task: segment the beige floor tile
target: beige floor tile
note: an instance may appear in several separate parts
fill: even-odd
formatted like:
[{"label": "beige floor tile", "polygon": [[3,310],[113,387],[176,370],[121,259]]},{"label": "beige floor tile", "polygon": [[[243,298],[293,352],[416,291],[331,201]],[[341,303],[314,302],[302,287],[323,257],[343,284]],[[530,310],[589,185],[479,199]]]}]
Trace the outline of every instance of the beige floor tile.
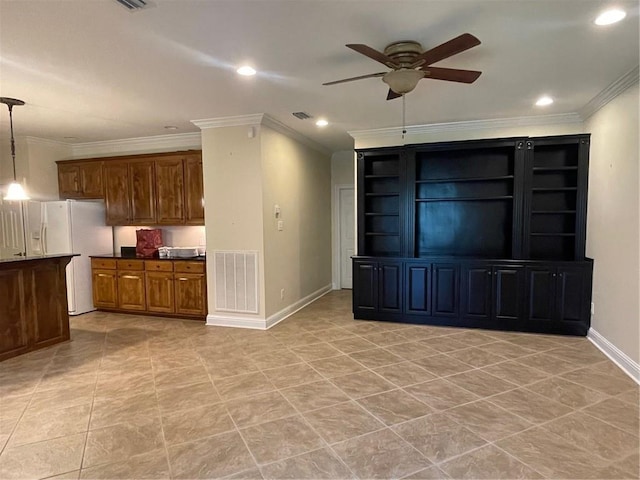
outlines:
[{"label": "beige floor tile", "polygon": [[432,413],[433,409],[402,390],[399,389],[359,399],[358,402],[371,413],[387,425],[392,425]]},{"label": "beige floor tile", "polygon": [[76,470],[68,472],[62,474],[49,477],[47,477],[47,480],[78,480],[80,476],[81,471],[79,470]]},{"label": "beige floor tile", "polygon": [[176,445],[168,447],[168,454],[173,478],[180,479],[203,479],[223,477],[255,467],[255,463],[238,432],[229,432],[204,439]]},{"label": "beige floor tile", "polygon": [[95,399],[92,410],[90,426],[91,430],[121,423],[144,423],[149,419],[159,417],[158,405],[155,392],[128,396],[121,396],[113,398]]},{"label": "beige floor tile", "polygon": [[159,419],[149,419],[146,423],[132,424],[119,424],[91,431],[88,435],[82,468],[86,468],[105,463],[112,463],[126,460],[131,457],[152,451],[161,448],[163,444],[161,424]]},{"label": "beige floor tile", "polygon": [[438,377],[431,373],[411,362],[407,361],[375,369],[373,371],[387,380],[400,387],[404,387],[434,379]]},{"label": "beige floor tile", "polygon": [[304,416],[311,426],[329,443],[334,443],[339,442],[383,428],[385,425],[375,418],[359,405],[354,402],[346,402],[334,406],[305,413]]},{"label": "beige floor tile", "polygon": [[589,452],[540,427],[523,432],[519,434],[497,442],[498,446],[547,478],[588,479],[615,478],[617,473],[614,469],[608,468],[606,462]]},{"label": "beige floor tile", "polygon": [[210,380],[208,373],[203,365],[160,371],[154,373],[155,389],[160,390],[169,389],[185,385],[201,383],[204,383]]},{"label": "beige floor tile", "polygon": [[293,405],[297,409],[302,412],[326,407],[347,401],[349,397],[333,384],[325,380],[321,381],[302,385],[281,390],[281,392]]},{"label": "beige floor tile", "polygon": [[332,378],[331,382],[337,386],[350,397],[355,399],[391,390],[397,388],[380,376],[371,371],[364,371],[356,373]]},{"label": "beige floor tile", "polygon": [[233,400],[225,404],[229,413],[238,427],[241,428],[255,424],[266,422],[297,414],[297,412],[291,404],[278,392],[269,392],[269,393]]},{"label": "beige floor tile", "polygon": [[325,340],[310,332],[305,333],[285,334],[277,336],[278,340],[282,342],[287,346],[291,348],[296,347],[301,347],[321,343],[325,341]]},{"label": "beige floor tile", "polygon": [[355,478],[353,475],[340,459],[328,449],[321,449],[307,453],[279,462],[268,465],[262,468],[262,474],[265,479],[289,479],[293,480],[302,479],[348,479]]},{"label": "beige floor tile", "polygon": [[203,357],[203,362],[209,375],[214,381],[221,378],[225,378],[259,371],[258,367],[254,361],[243,354],[235,353],[235,354],[218,358]]},{"label": "beige floor tile", "polygon": [[161,417],[165,441],[169,445],[187,442],[211,436],[236,429],[224,405],[220,404],[217,405],[208,405],[187,410],[180,410],[165,414]]},{"label": "beige floor tile", "polygon": [[431,381],[406,387],[405,386],[404,390],[428,405],[437,410],[444,410],[477,400],[478,396],[451,383],[443,379],[438,379]]},{"label": "beige floor tile", "polygon": [[259,464],[265,464],[281,460],[322,447],[323,443],[321,439],[306,423],[300,416],[294,416],[241,429],[240,432],[253,456]]},{"label": "beige floor tile", "polygon": [[377,479],[399,478],[416,472],[430,466],[431,462],[424,457],[408,444],[388,429],[375,432],[340,443],[333,447],[336,452],[351,470],[360,478]]},{"label": "beige floor tile", "polygon": [[562,377],[573,382],[594,390],[610,395],[616,395],[637,387],[632,380],[623,374],[615,375],[610,372],[601,371],[595,368],[584,368],[582,369],[573,371],[562,375]]},{"label": "beige floor tile", "polygon": [[84,387],[88,385],[95,385],[97,380],[97,371],[91,371],[93,372],[74,374],[68,374],[56,372],[45,374],[42,378],[36,389],[38,392],[47,390],[58,389],[62,386],[69,388]]},{"label": "beige floor tile", "polygon": [[450,335],[451,339],[464,344],[470,347],[476,347],[490,343],[496,342],[494,338],[488,335],[476,330],[469,331],[464,331]]},{"label": "beige floor tile", "polygon": [[444,414],[433,414],[398,425],[392,428],[395,432],[421,452],[435,464],[486,444],[487,442],[476,434],[453,420]]},{"label": "beige floor tile", "polygon": [[384,331],[386,332],[370,333],[372,334],[363,335],[362,338],[378,346],[383,347],[406,342],[406,338],[399,334],[392,331]]},{"label": "beige floor tile", "polygon": [[619,461],[614,464],[614,467],[618,468],[629,474],[629,478],[635,479],[636,478],[640,478],[640,452],[636,452]]},{"label": "beige floor tile", "polygon": [[263,370],[266,369],[282,367],[302,362],[302,359],[297,355],[291,351],[284,349],[285,350],[280,350],[268,352],[260,352],[257,354],[250,355],[251,358],[255,363],[258,368]]},{"label": "beige floor tile", "polygon": [[599,350],[594,345],[586,344],[579,347],[580,348],[562,347],[550,350],[544,353],[551,356],[568,362],[574,364],[579,367],[584,367],[588,365],[598,363],[607,360],[607,357]]},{"label": "beige floor tile", "polygon": [[509,361],[482,368],[483,371],[497,377],[520,386],[530,384],[548,378],[549,374],[515,361]]},{"label": "beige floor tile", "polygon": [[538,353],[538,354],[517,358],[517,362],[527,366],[532,367],[551,375],[556,375],[568,372],[577,368],[574,364],[546,354],[547,353]]},{"label": "beige floor tile", "polygon": [[258,372],[225,378],[215,380],[215,386],[222,399],[226,400],[264,393],[274,390],[274,387],[263,373]]},{"label": "beige floor tile", "polygon": [[640,408],[640,387],[638,387],[622,393],[616,396],[616,398],[632,405]]},{"label": "beige floor tile", "polygon": [[304,360],[310,361],[342,355],[340,351],[329,344],[325,342],[323,343],[294,347],[291,350]]},{"label": "beige floor tile", "polygon": [[545,397],[536,394],[528,390],[522,388],[491,397],[489,401],[494,404],[499,406],[510,412],[523,418],[534,424],[546,422],[574,411],[566,406]]},{"label": "beige floor tile", "polygon": [[636,406],[633,406],[616,398],[610,398],[593,405],[583,410],[584,412],[601,420],[636,436],[640,434],[640,412]]},{"label": "beige floor tile", "polygon": [[134,456],[125,461],[101,465],[94,467],[83,469],[80,474],[80,479],[99,479],[108,480],[112,479],[125,480],[134,478],[137,479],[161,479],[170,477],[169,468],[166,451],[162,448],[145,454]]},{"label": "beige floor tile", "polygon": [[204,383],[185,385],[169,389],[159,390],[157,393],[157,400],[160,409],[163,413],[177,410],[194,408],[199,406],[215,404],[221,401],[220,397],[210,381]]},{"label": "beige floor tile", "polygon": [[436,480],[449,479],[450,477],[444,472],[434,465],[425,469],[419,471],[413,474],[403,477],[403,480]]},{"label": "beige floor tile", "polygon": [[543,478],[539,473],[492,445],[491,444],[457,458],[450,460],[438,466],[443,470],[452,478],[459,479],[485,479],[489,480],[498,479],[538,479]]},{"label": "beige floor tile", "polygon": [[601,421],[583,412],[576,412],[568,416],[558,419],[543,426],[546,429],[574,444],[607,460],[619,460],[630,454],[638,451],[640,447],[638,437]]},{"label": "beige floor tile", "polygon": [[422,344],[434,350],[442,353],[451,352],[458,350],[464,349],[470,347],[466,342],[460,341],[456,339],[456,335],[448,335],[446,336],[426,339],[421,341]]},{"label": "beige floor tile", "polygon": [[536,353],[535,350],[529,349],[509,342],[503,341],[499,341],[497,342],[483,345],[483,350],[487,352],[491,353],[505,357],[509,359],[513,359],[522,357]]},{"label": "beige floor tile", "polygon": [[280,389],[318,381],[324,378],[306,363],[301,363],[279,368],[263,370],[263,374],[268,378],[275,387]]},{"label": "beige floor tile", "polygon": [[263,477],[259,469],[257,468],[248,469],[232,475],[224,477],[227,480],[263,480]]},{"label": "beige floor tile", "polygon": [[558,336],[558,339],[553,336],[546,335],[518,333],[507,339],[508,342],[522,347],[540,352],[551,350],[557,348],[560,343],[558,341],[562,342],[567,338]]},{"label": "beige floor tile", "polygon": [[184,368],[191,367],[195,365],[200,365],[200,357],[192,350],[178,350],[172,349],[168,352],[164,352],[159,355],[155,355],[151,356],[151,362],[154,371],[170,370],[176,368]]},{"label": "beige floor tile", "polygon": [[411,360],[439,354],[439,352],[419,341],[408,342],[404,343],[392,345],[385,347],[386,350],[404,359]]},{"label": "beige floor tile", "polygon": [[80,433],[39,442],[11,447],[6,447],[0,456],[0,478],[6,480],[32,478],[44,478],[80,469],[86,437],[86,433]]},{"label": "beige floor tile", "polygon": [[85,432],[88,430],[89,418],[91,407],[90,405],[82,405],[51,411],[37,412],[24,415],[20,420],[11,436],[10,446],[32,443],[40,441],[73,434]]},{"label": "beige floor tile", "polygon": [[342,356],[333,357],[325,359],[309,362],[310,365],[323,376],[329,378],[354,373],[365,370],[365,367],[361,364],[357,362],[347,355],[340,355]]},{"label": "beige floor tile", "polygon": [[447,411],[446,414],[452,418],[458,423],[468,428],[482,437],[487,440],[493,442],[505,437],[516,433],[530,427],[531,423],[500,408],[486,401],[483,400],[460,406]]},{"label": "beige floor tile", "polygon": [[404,359],[382,348],[377,348],[373,349],[351,353],[350,357],[369,368],[376,368],[396,363],[402,362]]},{"label": "beige floor tile", "polygon": [[357,336],[352,336],[354,337],[350,337],[338,340],[330,341],[329,344],[336,348],[342,352],[348,354],[360,351],[376,348],[376,345],[368,341],[361,337]]},{"label": "beige floor tile", "polygon": [[606,394],[585,387],[560,377],[555,377],[527,386],[527,389],[554,400],[558,402],[573,408],[581,408],[596,403],[602,399],[607,398]]},{"label": "beige floor tile", "polygon": [[57,389],[34,393],[27,409],[28,412],[51,410],[55,410],[68,407],[91,404],[93,400],[94,389],[94,385],[86,385],[79,388],[67,388],[63,386]]},{"label": "beige floor tile", "polygon": [[473,347],[449,352],[448,355],[453,358],[473,367],[480,368],[506,361],[505,357],[486,352],[480,348],[476,347]]},{"label": "beige floor tile", "polygon": [[474,370],[447,377],[448,381],[481,397],[494,395],[500,393],[516,388],[516,385],[489,374],[480,370]]},{"label": "beige floor tile", "polygon": [[445,354],[436,355],[412,360],[412,362],[425,369],[435,375],[443,377],[465,372],[474,368]]},{"label": "beige floor tile", "polygon": [[340,327],[333,327],[325,330],[317,334],[322,336],[323,341],[330,342],[347,338],[353,338],[354,334]]}]

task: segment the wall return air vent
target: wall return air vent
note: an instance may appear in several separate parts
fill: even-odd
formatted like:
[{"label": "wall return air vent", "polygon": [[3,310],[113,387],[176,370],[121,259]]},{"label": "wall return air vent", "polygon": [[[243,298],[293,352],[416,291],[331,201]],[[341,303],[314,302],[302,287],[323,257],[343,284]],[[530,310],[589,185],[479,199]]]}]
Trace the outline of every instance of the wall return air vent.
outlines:
[{"label": "wall return air vent", "polygon": [[142,9],[148,6],[150,2],[143,0],[114,0],[118,3],[126,8],[131,11],[134,11]]}]

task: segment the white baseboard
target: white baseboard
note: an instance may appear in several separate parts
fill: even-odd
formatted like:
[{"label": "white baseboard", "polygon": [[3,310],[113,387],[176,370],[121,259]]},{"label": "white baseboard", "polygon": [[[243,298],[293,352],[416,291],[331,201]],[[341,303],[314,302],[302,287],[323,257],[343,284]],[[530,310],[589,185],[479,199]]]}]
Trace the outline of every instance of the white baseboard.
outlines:
[{"label": "white baseboard", "polygon": [[231,327],[255,329],[266,330],[266,323],[265,319],[254,316],[228,316],[217,314],[208,314],[206,320],[206,326],[216,326]]},{"label": "white baseboard", "polygon": [[230,316],[218,314],[207,314],[206,325],[211,326],[218,326],[244,328],[266,330],[328,293],[332,290],[332,285],[328,284],[320,289],[308,295],[289,306],[272,315],[267,320],[254,316]]},{"label": "white baseboard", "polygon": [[603,336],[592,328],[590,328],[588,332],[587,337],[591,342],[636,382],[640,384],[640,365],[633,360]]},{"label": "white baseboard", "polygon": [[293,304],[281,310],[268,318],[266,322],[266,328],[270,328],[293,314],[328,293],[332,290],[332,285],[329,284],[304,297]]}]

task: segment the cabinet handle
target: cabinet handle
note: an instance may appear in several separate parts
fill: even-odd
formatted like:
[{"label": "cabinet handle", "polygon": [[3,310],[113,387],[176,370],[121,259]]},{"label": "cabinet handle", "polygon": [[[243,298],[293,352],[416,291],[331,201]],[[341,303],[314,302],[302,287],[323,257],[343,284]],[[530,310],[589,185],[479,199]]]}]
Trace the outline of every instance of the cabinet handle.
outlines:
[{"label": "cabinet handle", "polygon": [[179,281],[186,281],[189,279],[182,277],[178,278]]},{"label": "cabinet handle", "polygon": [[555,277],[556,277],[556,276],[555,272],[552,276]]},{"label": "cabinet handle", "polygon": [[106,274],[99,274],[96,276],[101,277],[110,277],[110,275]]},{"label": "cabinet handle", "polygon": [[140,279],[140,277],[136,276],[128,275],[124,275],[120,278],[129,279]]}]

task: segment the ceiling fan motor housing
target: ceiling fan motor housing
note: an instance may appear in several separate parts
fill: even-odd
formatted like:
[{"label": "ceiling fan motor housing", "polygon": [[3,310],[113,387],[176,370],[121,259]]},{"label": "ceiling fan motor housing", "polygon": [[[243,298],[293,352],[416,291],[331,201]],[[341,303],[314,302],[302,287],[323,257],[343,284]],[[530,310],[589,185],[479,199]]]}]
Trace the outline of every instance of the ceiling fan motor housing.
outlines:
[{"label": "ceiling fan motor housing", "polygon": [[[423,49],[420,43],[413,41],[401,41],[399,42],[395,42],[387,46],[384,50],[384,54],[394,60],[394,62],[402,68],[414,68],[415,58],[419,55],[423,53]],[[395,68],[392,65],[391,68]]]}]

